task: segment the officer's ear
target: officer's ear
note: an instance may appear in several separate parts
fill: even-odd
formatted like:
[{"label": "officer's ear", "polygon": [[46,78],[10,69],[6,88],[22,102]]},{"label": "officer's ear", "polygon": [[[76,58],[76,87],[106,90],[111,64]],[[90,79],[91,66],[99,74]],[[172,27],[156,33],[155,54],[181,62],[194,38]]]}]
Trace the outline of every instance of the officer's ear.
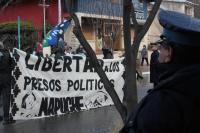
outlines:
[{"label": "officer's ear", "polygon": [[165,63],[169,63],[172,59],[172,51],[173,51],[171,46],[169,46],[167,50],[168,51],[166,55]]},{"label": "officer's ear", "polygon": [[159,58],[159,62],[162,63],[169,63],[172,59],[172,47],[168,45],[160,45],[159,52],[160,50]]}]

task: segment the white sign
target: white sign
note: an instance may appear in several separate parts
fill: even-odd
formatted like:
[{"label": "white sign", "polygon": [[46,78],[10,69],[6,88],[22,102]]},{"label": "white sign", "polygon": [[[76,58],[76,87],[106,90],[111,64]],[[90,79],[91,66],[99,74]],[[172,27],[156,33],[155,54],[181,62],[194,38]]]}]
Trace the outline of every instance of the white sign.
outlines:
[{"label": "white sign", "polygon": [[[10,112],[14,120],[21,119],[33,119],[43,117],[56,115],[68,113],[100,107],[104,106],[113,105],[112,100],[106,91],[105,92],[104,86],[98,75],[94,69],[91,65],[89,60],[79,55],[73,55],[63,56],[59,58],[44,58],[31,55],[19,50],[15,49],[13,53],[13,57],[15,61],[15,65],[12,74],[11,106]],[[122,76],[124,72],[124,67],[122,64],[123,58],[118,59],[114,59],[100,60],[99,61],[103,69],[106,73],[109,79],[114,85],[115,90],[122,102],[123,94],[122,89],[124,85],[124,80]]]}]

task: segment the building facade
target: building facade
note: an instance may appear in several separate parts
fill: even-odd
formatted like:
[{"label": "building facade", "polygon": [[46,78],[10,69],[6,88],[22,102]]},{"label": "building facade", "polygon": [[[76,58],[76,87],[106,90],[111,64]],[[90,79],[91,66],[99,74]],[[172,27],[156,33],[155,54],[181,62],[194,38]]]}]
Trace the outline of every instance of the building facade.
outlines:
[{"label": "building facade", "polygon": [[[78,0],[74,2],[74,9],[76,13],[82,28],[83,33],[91,46],[96,53],[101,53],[101,49],[106,46],[114,51],[115,50],[121,50],[123,49],[122,40],[122,11],[123,13],[122,6],[122,0]],[[78,41],[74,41],[74,45],[80,45],[76,42]]]},{"label": "building facade", "polygon": [[194,16],[195,18],[199,18],[200,20],[200,0],[187,0],[195,4],[194,7]]},{"label": "building facade", "polygon": [[[101,52],[101,48],[105,46],[110,48],[114,51],[123,51],[124,49],[123,34],[123,0],[78,0],[74,1],[74,8],[77,15],[79,19],[82,29],[83,33],[93,49],[97,54]],[[133,5],[135,9],[136,17],[137,20],[141,28],[144,23],[145,23],[147,16],[147,3],[145,2],[141,2],[138,0],[132,0]],[[135,38],[134,37],[134,29],[135,28],[131,27],[131,39]],[[145,36],[141,43],[143,43],[141,45],[147,44],[147,36]],[[72,45],[79,45],[76,39],[72,39],[74,40],[74,44]],[[132,44],[133,40],[131,40]]]},{"label": "building facade", "polygon": [[[190,16],[194,16],[194,7],[196,4],[186,0],[164,0],[161,5],[160,8],[166,10],[176,11],[182,13],[183,13]],[[152,43],[160,39],[160,34],[161,34],[163,29],[162,28],[159,23],[157,16],[156,16],[147,34],[148,34],[148,44]]]}]

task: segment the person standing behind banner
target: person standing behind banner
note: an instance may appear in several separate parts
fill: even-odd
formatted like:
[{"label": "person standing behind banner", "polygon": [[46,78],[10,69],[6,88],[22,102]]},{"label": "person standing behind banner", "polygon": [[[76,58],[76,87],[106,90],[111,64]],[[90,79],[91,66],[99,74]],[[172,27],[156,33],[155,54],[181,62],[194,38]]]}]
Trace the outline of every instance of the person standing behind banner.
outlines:
[{"label": "person standing behind banner", "polygon": [[141,60],[141,65],[142,67],[145,59],[147,65],[149,65],[148,58],[148,51],[145,44],[144,46],[143,44],[143,48],[141,52],[142,62]]},{"label": "person standing behind banner", "polygon": [[72,54],[72,50],[71,52],[72,48],[71,46],[65,46],[65,55],[66,55]]},{"label": "person standing behind banner", "polygon": [[42,44],[39,42],[37,42],[36,47],[35,53],[36,55],[41,57],[42,55]]},{"label": "person standing behind banner", "polygon": [[4,125],[14,123],[15,121],[11,119],[11,117],[9,115],[10,100],[11,90],[11,59],[10,55],[9,50],[5,49],[3,44],[4,43],[0,42],[0,56],[1,54],[0,59],[0,89],[2,93],[3,97],[3,115],[4,123],[3,123]]},{"label": "person standing behind banner", "polygon": [[65,55],[65,46],[64,48],[65,44],[64,40],[60,38],[58,42],[57,49],[56,50],[55,57],[59,57]]},{"label": "person standing behind banner", "polygon": [[159,55],[157,43],[160,43],[158,42],[154,43],[152,45],[152,51],[153,51],[151,55],[150,64],[150,83],[153,83],[154,84],[154,88],[158,83],[159,77],[159,63],[158,59]]},{"label": "person standing behind banner", "polygon": [[113,52],[112,54],[111,48],[108,47],[107,44],[104,44],[103,48],[102,46],[102,50],[104,57],[103,55],[103,59],[113,59],[114,57],[113,56]]},{"label": "person standing behind banner", "polygon": [[97,45],[99,49],[102,49],[103,43],[103,39],[100,34],[99,34],[97,38]]},{"label": "person standing behind banner", "polygon": [[80,46],[76,49],[76,54],[80,54],[86,56],[87,56],[87,54],[82,45],[78,45]]}]

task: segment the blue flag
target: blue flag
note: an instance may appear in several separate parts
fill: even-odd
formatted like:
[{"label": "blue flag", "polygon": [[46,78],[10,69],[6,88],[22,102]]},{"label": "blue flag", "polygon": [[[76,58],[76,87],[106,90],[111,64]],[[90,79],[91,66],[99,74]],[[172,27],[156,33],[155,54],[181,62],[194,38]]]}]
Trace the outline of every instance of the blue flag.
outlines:
[{"label": "blue flag", "polygon": [[67,29],[71,24],[71,20],[73,19],[70,18],[66,20],[65,20],[61,23],[60,23],[57,25],[49,32],[48,33],[44,40],[43,41],[43,47],[52,46],[54,46],[58,44],[58,41],[61,37],[64,41],[63,37],[64,39],[64,34]]}]

